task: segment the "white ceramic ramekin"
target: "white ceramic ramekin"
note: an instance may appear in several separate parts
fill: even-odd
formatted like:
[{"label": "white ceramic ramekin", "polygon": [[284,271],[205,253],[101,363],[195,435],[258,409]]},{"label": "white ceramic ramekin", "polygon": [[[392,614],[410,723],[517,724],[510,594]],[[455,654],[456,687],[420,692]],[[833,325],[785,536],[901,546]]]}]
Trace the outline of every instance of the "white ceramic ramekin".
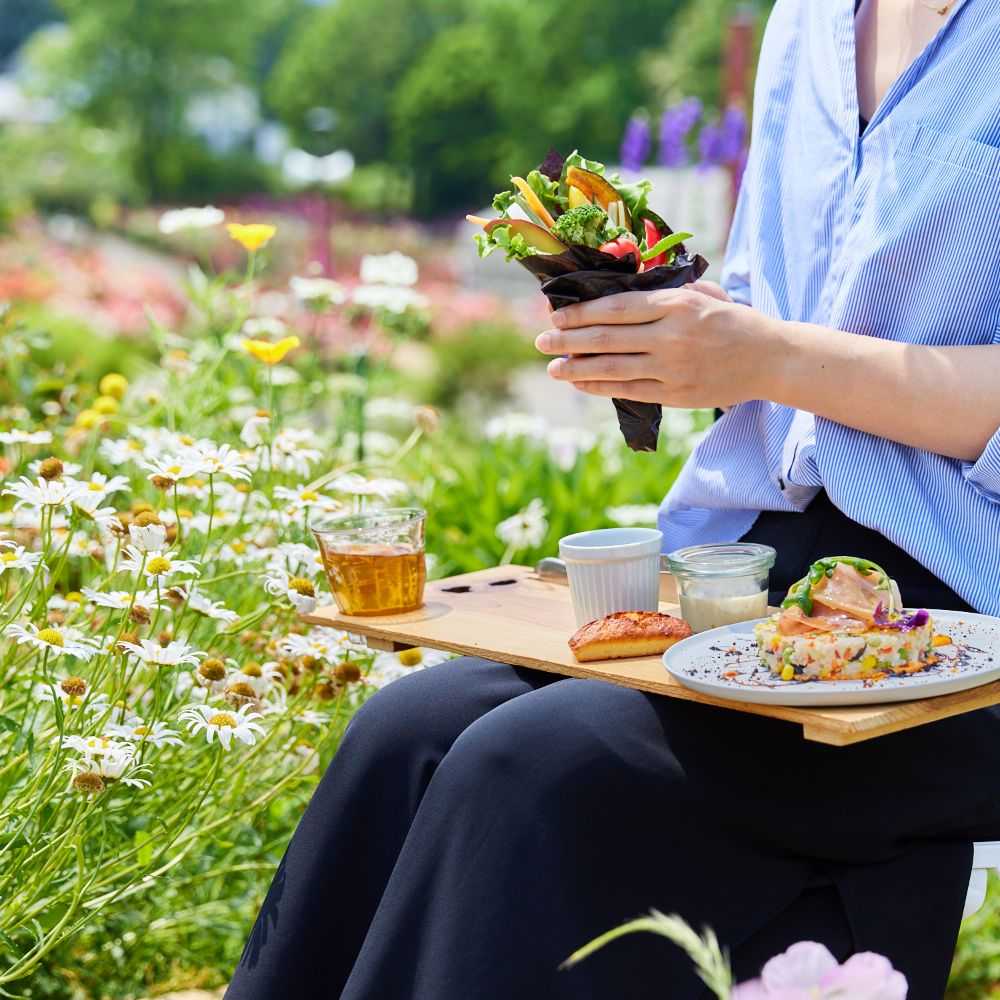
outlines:
[{"label": "white ceramic ramekin", "polygon": [[582,532],[563,537],[559,543],[559,554],[566,564],[570,593],[577,624],[581,625],[617,611],[658,611],[660,553],[663,535],[659,530],[647,528],[609,528]]}]

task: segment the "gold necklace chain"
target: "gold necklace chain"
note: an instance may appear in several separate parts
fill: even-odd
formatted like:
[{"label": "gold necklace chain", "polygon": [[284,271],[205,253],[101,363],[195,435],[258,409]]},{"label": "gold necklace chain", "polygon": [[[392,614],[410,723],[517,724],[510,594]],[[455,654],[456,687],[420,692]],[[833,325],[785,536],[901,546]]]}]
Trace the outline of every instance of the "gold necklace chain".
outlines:
[{"label": "gold necklace chain", "polygon": [[934,10],[938,14],[942,16],[946,16],[955,2],[955,0],[951,0],[943,5],[939,6],[935,3],[924,0],[919,0],[919,1],[923,7]]}]

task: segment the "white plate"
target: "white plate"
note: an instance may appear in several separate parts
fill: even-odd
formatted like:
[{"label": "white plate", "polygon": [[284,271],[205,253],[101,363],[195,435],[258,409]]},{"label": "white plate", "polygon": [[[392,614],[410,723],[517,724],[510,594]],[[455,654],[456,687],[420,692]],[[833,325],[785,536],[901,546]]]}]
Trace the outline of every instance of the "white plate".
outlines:
[{"label": "white plate", "polygon": [[936,634],[946,633],[954,642],[936,649],[942,662],[925,671],[902,677],[891,677],[879,680],[785,681],[775,677],[760,661],[753,627],[760,619],[714,628],[681,641],[663,653],[664,666],[683,685],[706,694],[729,700],[790,706],[842,706],[898,702],[957,692],[1000,678],[1000,619],[978,614],[931,610]]}]

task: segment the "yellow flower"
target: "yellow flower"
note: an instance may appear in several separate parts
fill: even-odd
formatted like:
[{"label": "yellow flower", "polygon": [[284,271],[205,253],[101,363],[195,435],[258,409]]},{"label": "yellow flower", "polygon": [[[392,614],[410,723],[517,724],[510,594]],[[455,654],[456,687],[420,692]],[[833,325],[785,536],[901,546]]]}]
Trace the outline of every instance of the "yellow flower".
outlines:
[{"label": "yellow flower", "polygon": [[250,224],[228,223],[226,228],[230,237],[237,242],[247,251],[255,251],[267,243],[276,234],[276,227],[268,224],[254,223]]},{"label": "yellow flower", "polygon": [[300,339],[296,336],[290,336],[273,343],[267,341],[247,339],[242,339],[242,348],[257,359],[269,365],[274,365],[283,360],[289,352],[300,345]]},{"label": "yellow flower", "polygon": [[124,396],[128,386],[128,381],[124,376],[118,373],[109,373],[102,377],[99,384],[99,390],[102,396],[110,396],[120,401]]}]

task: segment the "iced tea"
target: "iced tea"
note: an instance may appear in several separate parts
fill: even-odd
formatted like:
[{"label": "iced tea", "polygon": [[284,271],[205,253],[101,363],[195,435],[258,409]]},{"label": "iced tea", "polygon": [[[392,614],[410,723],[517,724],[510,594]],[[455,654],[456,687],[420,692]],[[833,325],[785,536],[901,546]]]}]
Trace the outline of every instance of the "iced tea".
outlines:
[{"label": "iced tea", "polygon": [[358,616],[399,613],[416,609],[422,606],[426,574],[424,551],[414,552],[400,546],[380,546],[351,547],[341,550],[331,550],[324,546],[323,559],[332,594],[342,613]]},{"label": "iced tea", "polygon": [[414,610],[422,606],[426,574],[424,551],[425,512],[415,508],[383,509],[340,516],[312,528],[319,545],[331,591],[341,612],[350,615],[390,615]]}]

